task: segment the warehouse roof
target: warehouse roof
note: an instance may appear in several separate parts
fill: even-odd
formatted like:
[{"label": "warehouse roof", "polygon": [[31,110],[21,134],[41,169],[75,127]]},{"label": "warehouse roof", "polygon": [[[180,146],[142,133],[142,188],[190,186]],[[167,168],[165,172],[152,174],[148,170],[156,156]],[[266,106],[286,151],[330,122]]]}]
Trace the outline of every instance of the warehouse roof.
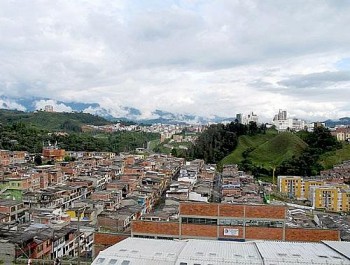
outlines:
[{"label": "warehouse roof", "polygon": [[153,264],[166,265],[205,265],[234,264],[267,264],[272,265],[295,264],[317,264],[321,265],[326,264],[331,265],[346,264],[350,264],[350,258],[346,253],[342,253],[341,250],[346,252],[349,247],[349,242],[336,242],[330,241],[318,243],[280,242],[275,241],[239,242],[189,239],[185,240],[167,240],[136,238],[131,237],[124,240],[99,253],[92,265],[129,265],[142,264],[149,265]]}]

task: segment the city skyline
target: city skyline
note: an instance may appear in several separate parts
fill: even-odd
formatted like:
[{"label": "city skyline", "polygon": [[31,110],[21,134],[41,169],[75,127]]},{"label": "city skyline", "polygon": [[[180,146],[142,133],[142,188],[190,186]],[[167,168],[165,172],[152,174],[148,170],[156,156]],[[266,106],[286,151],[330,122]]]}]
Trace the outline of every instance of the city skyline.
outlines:
[{"label": "city skyline", "polygon": [[[313,121],[350,116],[350,106],[347,101],[350,87],[350,36],[346,32],[346,26],[350,21],[350,3],[346,1],[295,1],[291,2],[269,1],[146,1],[96,1],[92,2],[78,1],[43,2],[34,0],[20,4],[8,1],[0,1],[0,96],[12,98],[25,98],[40,97],[56,100],[40,103],[53,105],[58,110],[70,111],[68,107],[56,101],[96,103],[118,117],[123,115],[125,106],[140,109],[143,118],[151,118],[153,110],[158,109],[175,113],[190,113],[195,115],[232,117],[237,113],[254,111],[264,120],[271,119],[278,109],[286,109],[297,117]],[[9,107],[21,109],[16,102],[5,102]]]}]

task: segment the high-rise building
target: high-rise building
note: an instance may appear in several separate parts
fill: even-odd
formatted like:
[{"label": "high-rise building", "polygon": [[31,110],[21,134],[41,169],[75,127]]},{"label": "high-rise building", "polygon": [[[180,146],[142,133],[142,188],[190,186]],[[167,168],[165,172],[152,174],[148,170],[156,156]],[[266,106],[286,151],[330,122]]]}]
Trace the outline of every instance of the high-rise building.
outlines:
[{"label": "high-rise building", "polygon": [[45,112],[53,112],[54,110],[52,105],[46,105],[44,108]]}]

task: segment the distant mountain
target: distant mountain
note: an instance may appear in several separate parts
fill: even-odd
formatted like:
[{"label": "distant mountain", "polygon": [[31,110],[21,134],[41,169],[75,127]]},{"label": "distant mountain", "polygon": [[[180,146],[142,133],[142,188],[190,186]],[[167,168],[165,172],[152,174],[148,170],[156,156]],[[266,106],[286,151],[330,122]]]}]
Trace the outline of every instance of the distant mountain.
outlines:
[{"label": "distant mountain", "polygon": [[87,113],[72,113],[50,112],[40,111],[32,112],[28,112],[13,110],[0,109],[0,124],[12,124],[17,122],[21,122],[33,125],[41,129],[45,129],[51,131],[59,131],[76,132],[80,132],[83,125],[89,124],[99,126],[104,125],[111,124],[111,122],[101,117]]},{"label": "distant mountain", "polygon": [[324,121],[326,126],[329,127],[341,126],[342,125],[346,126],[350,126],[350,117],[344,117],[342,118],[341,118],[337,120],[331,120],[331,119]]},{"label": "distant mountain", "polygon": [[143,118],[143,113],[138,109],[126,106],[118,106],[114,109],[105,108],[97,103],[66,102],[53,100],[46,98],[33,98],[29,99],[13,98],[2,96],[0,98],[0,108],[7,109],[14,109],[29,112],[39,110],[44,110],[45,105],[52,105],[55,112],[79,112],[88,113],[99,116],[111,121],[124,120],[147,124],[161,123],[168,124],[202,124],[234,121],[234,118],[228,118],[216,116],[212,117],[205,117],[188,114],[173,113],[157,109],[151,112],[151,117],[147,119]]}]

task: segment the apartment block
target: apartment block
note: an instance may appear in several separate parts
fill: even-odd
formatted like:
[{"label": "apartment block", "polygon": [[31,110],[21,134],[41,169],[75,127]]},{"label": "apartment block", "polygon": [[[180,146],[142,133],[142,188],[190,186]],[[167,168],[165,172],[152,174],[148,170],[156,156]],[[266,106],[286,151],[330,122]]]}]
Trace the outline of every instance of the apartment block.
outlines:
[{"label": "apartment block", "polygon": [[314,209],[321,209],[334,212],[345,212],[349,211],[350,195],[350,190],[348,185],[342,184],[336,185],[327,185],[321,186],[315,187],[317,186],[311,188],[310,196],[310,200]]},{"label": "apartment block", "polygon": [[325,184],[325,180],[313,179],[305,179],[299,176],[278,176],[278,182],[277,184],[279,192],[280,192],[286,195],[291,198],[294,198],[300,200],[305,200],[309,199],[310,188],[314,187],[321,186]]}]

